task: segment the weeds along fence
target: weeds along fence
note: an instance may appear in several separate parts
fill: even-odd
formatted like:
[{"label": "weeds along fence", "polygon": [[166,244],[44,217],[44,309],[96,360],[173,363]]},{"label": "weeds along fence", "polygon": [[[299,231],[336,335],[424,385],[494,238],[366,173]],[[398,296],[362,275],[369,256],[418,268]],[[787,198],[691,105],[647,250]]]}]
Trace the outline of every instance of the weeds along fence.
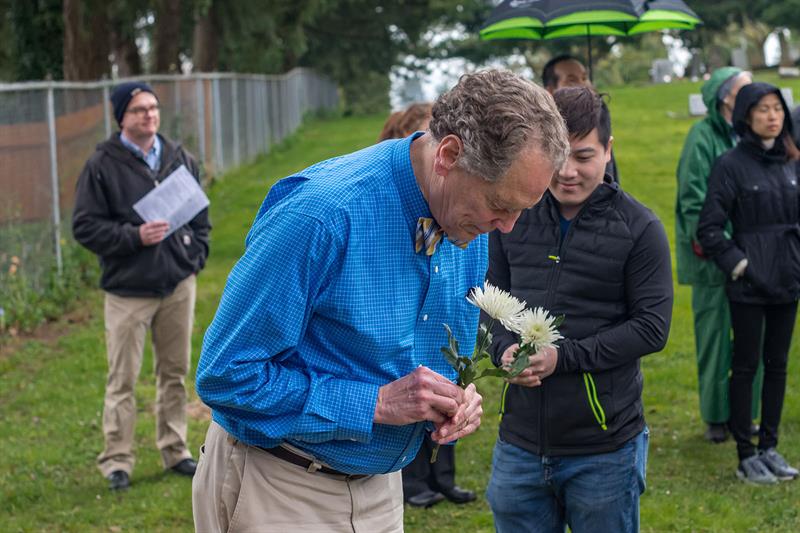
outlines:
[{"label": "weeds along fence", "polygon": [[[42,289],[54,272],[60,277],[64,267],[63,247],[70,238],[70,219],[76,181],[85,162],[97,144],[118,129],[109,102],[109,95],[114,85],[126,80],[105,80],[90,83],[44,82],[0,84],[0,310],[7,287],[24,285],[33,290]],[[282,75],[203,74],[185,76],[156,75],[136,78],[150,83],[159,97],[161,108],[161,133],[182,143],[200,162],[205,175],[216,175],[250,160],[284,139],[298,127],[306,112],[335,108],[338,104],[337,87],[331,80],[310,70],[299,68]]]}]

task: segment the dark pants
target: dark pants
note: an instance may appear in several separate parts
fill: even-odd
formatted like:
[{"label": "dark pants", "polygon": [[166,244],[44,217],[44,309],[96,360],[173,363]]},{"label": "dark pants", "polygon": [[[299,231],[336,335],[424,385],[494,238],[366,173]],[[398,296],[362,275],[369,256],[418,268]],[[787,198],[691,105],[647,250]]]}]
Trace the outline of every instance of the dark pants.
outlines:
[{"label": "dark pants", "polygon": [[756,454],[756,450],[750,437],[752,385],[759,359],[763,358],[764,374],[761,400],[762,404],[758,448],[764,450],[778,445],[778,431],[785,393],[787,361],[798,302],[772,305],[758,305],[730,302],[734,341],[730,390],[730,430],[737,444],[737,449],[740,461]]},{"label": "dark pants", "polygon": [[455,462],[454,445],[442,445],[439,450],[436,463],[430,463],[432,452],[436,445],[427,434],[415,459],[402,470],[404,500],[428,490],[439,491],[452,489],[455,484],[454,478],[455,474]]}]

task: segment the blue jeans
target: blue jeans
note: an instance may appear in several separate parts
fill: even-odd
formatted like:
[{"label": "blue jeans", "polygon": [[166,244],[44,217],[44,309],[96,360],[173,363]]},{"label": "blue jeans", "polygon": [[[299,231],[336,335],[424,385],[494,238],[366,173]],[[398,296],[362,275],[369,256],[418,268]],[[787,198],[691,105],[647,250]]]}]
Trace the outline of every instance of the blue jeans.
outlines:
[{"label": "blue jeans", "polygon": [[567,456],[542,456],[531,453],[498,438],[494,451],[491,477],[487,491],[487,498],[494,515],[496,532],[512,532],[563,533],[568,524],[573,533],[602,532],[639,532],[639,496],[644,492],[649,430],[645,430],[614,452],[591,455]]}]

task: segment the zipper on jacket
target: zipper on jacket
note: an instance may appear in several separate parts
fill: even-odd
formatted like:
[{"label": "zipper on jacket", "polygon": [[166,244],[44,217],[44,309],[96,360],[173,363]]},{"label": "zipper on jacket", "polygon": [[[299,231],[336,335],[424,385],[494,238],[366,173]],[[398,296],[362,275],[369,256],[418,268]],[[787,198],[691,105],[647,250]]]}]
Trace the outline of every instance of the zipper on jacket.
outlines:
[{"label": "zipper on jacket", "polygon": [[601,404],[598,399],[596,387],[593,377],[590,372],[584,372],[583,377],[587,395],[587,397],[590,407],[597,422],[599,424],[603,431],[607,431],[606,416]]},{"label": "zipper on jacket", "polygon": [[[566,245],[572,235],[574,227],[584,210],[583,208],[572,220],[566,233],[562,236],[560,229],[560,225],[557,214],[555,221],[558,238],[557,254],[552,255],[548,255],[548,259],[553,261],[553,267],[548,284],[548,288],[545,300],[545,307],[548,311],[552,309],[552,305],[554,300],[554,289],[558,284],[558,280],[560,276],[561,263],[566,252]],[[539,446],[539,452],[541,456],[547,454],[548,446],[546,440],[546,433],[545,426],[548,419],[546,415],[547,411],[547,405],[546,382],[542,382],[539,388],[540,399]]]}]

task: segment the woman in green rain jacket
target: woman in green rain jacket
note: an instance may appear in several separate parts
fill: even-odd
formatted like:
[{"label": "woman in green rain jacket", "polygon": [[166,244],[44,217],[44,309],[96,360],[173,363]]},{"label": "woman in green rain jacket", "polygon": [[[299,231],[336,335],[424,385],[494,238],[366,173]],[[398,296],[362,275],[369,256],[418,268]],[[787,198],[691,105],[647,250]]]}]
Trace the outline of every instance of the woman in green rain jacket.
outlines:
[{"label": "woman in green rain jacket", "polygon": [[[731,326],[729,309],[725,289],[725,278],[713,262],[707,259],[695,237],[699,215],[706,197],[708,177],[717,158],[735,146],[736,137],[731,125],[733,107],[739,88],[753,81],[750,73],[734,67],[725,67],[716,70],[701,89],[703,100],[708,110],[707,116],[692,127],[685,141],[677,169],[678,188],[676,206],[676,250],[678,283],[692,285],[692,300],[697,358],[701,417],[708,426],[705,437],[713,442],[723,442],[727,437],[726,428],[729,416],[728,388],[731,359]],[[754,382],[753,397],[753,414],[757,413],[762,378],[760,369]]]}]

